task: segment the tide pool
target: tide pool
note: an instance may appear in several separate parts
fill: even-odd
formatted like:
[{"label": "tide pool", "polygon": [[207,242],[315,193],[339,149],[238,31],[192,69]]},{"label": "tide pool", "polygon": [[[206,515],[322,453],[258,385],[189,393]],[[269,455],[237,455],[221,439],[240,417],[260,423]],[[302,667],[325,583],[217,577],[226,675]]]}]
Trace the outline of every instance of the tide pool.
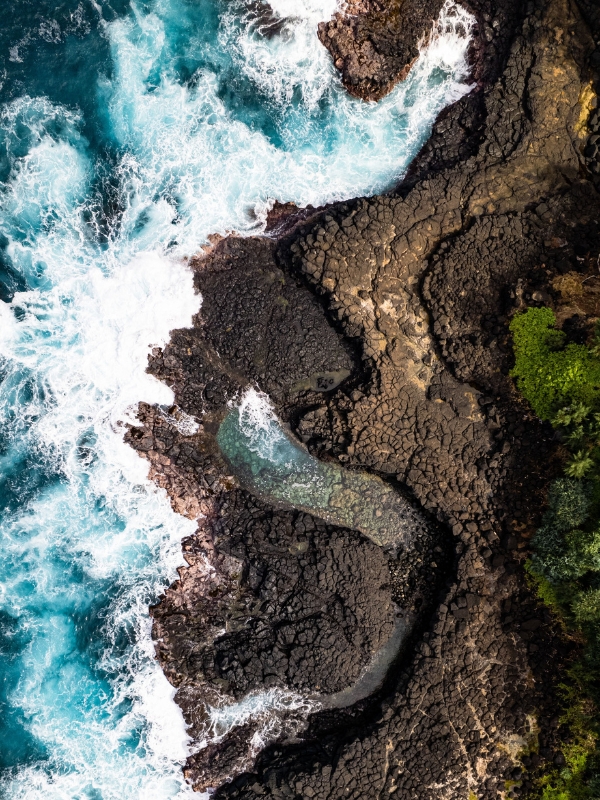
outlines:
[{"label": "tide pool", "polygon": [[329,523],[359,531],[378,545],[395,550],[412,548],[418,535],[428,528],[427,520],[394,488],[375,475],[345,469],[338,465],[320,462],[286,431],[277,417],[269,398],[252,387],[245,391],[236,407],[232,408],[219,427],[217,441],[234,474],[247,490],[269,502],[305,511]]},{"label": "tide pool", "polygon": [[147,464],[122,443],[123,425],[134,421],[138,401],[171,405],[173,393],[144,372],[149,351],[166,343],[172,328],[188,326],[201,303],[185,263],[213,233],[260,233],[273,201],[315,205],[387,189],[401,176],[427,136],[440,109],[470,90],[466,57],[473,19],[449,2],[408,80],[377,105],[348,98],[316,33],[316,24],[336,10],[334,0],[273,0],[272,4],[211,0],[91,1],[54,3],[16,0],[0,26],[3,60],[0,71],[0,634],[0,794],[4,799],[159,800],[192,796],[180,773],[189,743],[173,692],[154,659],[148,606],[176,576],[182,537],[192,534],[195,524],[174,514],[166,496],[147,480]]}]

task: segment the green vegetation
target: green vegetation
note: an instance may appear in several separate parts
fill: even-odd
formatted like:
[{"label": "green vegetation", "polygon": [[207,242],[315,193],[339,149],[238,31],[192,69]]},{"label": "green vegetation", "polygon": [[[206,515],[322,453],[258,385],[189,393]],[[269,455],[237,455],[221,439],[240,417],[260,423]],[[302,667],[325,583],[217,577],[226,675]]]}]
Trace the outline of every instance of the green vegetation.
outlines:
[{"label": "green vegetation", "polygon": [[511,324],[516,362],[512,373],[519,389],[541,419],[551,421],[564,443],[565,461],[564,476],[553,482],[548,492],[548,507],[541,526],[532,540],[532,556],[527,569],[541,599],[559,615],[567,629],[582,637],[586,644],[583,658],[571,668],[561,689],[564,705],[561,722],[569,727],[570,734],[563,748],[565,766],[551,769],[541,779],[539,787],[543,800],[600,800],[600,758],[596,744],[600,731],[596,710],[600,696],[600,328],[596,330],[591,346],[568,343],[563,332],[555,329],[555,316],[549,308],[533,308],[514,318]]},{"label": "green vegetation", "polygon": [[525,313],[515,317],[510,326],[513,336],[516,364],[512,373],[522,394],[527,398],[537,415],[544,420],[552,420],[559,410],[574,404],[596,407],[600,399],[600,361],[593,350],[584,345],[566,343],[566,334],[554,328],[556,319],[553,312],[547,308],[531,308]]},{"label": "green vegetation", "polygon": [[592,488],[589,481],[579,480],[568,477],[556,481],[551,485],[548,496],[548,510],[544,518],[543,525],[537,532],[532,542],[534,553],[532,560],[534,569],[552,581],[567,581],[581,577],[591,570],[600,570],[600,530],[581,530],[588,519],[592,502]]},{"label": "green vegetation", "polygon": [[543,800],[596,800],[600,795],[600,783],[598,779],[597,730],[594,705],[588,697],[589,685],[589,678],[580,664],[574,666],[567,675],[568,681],[560,686],[564,707],[564,711],[560,718],[560,722],[569,728],[569,737],[562,747],[565,763],[563,767],[555,767],[547,771],[539,781],[538,792]]}]

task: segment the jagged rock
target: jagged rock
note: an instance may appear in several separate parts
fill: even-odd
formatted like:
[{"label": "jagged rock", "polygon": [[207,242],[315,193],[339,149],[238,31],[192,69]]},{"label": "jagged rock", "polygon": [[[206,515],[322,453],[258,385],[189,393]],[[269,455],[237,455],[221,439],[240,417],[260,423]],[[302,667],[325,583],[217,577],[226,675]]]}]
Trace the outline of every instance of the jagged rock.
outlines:
[{"label": "jagged rock", "polygon": [[378,100],[390,91],[395,84],[406,77],[419,52],[419,43],[427,39],[434,23],[443,5],[443,0],[393,0],[381,3],[376,0],[361,0],[350,3],[330,21],[319,24],[319,39],[330,52],[336,67],[341,73],[345,88],[353,95],[363,99]]},{"label": "jagged rock", "polygon": [[[349,93],[364,100],[380,100],[399,82],[405,79],[421,50],[428,42],[435,23],[443,8],[453,14],[452,4],[439,0],[350,0],[332,19],[319,25],[319,38],[331,54],[334,64],[341,74],[344,85]],[[496,79],[513,32],[515,22],[523,11],[517,0],[471,0],[460,4],[474,16],[477,24],[471,49],[471,59],[475,81],[488,85]],[[472,117],[474,108],[470,101],[462,101],[460,105],[470,107],[467,118]],[[448,157],[446,141],[444,159]]]},{"label": "jagged rock", "polygon": [[[198,534],[186,544],[187,567],[154,612],[159,657],[170,680],[181,689],[178,699],[194,726],[199,691],[211,684],[235,697],[272,679],[278,686],[341,688],[341,668],[350,679],[358,674],[390,629],[392,603],[424,609],[412,642],[380,691],[352,708],[313,714],[299,742],[278,741],[254,760],[238,737],[222,762],[249,771],[217,789],[216,797],[366,798],[391,795],[402,800],[460,800],[472,793],[480,800],[498,800],[508,780],[520,780],[560,752],[555,689],[557,669],[571,654],[549,612],[539,608],[523,578],[521,563],[540,511],[556,448],[550,433],[515,396],[508,375],[511,363],[507,326],[511,313],[535,302],[575,302],[567,278],[588,271],[600,254],[600,198],[591,177],[589,130],[594,127],[592,39],[574,4],[566,0],[538,1],[526,6],[478,4],[484,40],[478,67],[484,89],[447,111],[397,193],[333,205],[285,227],[279,241],[229,239],[195,267],[205,304],[194,329],[174,333],[171,344],[153,357],[150,370],[174,387],[178,406],[189,415],[205,414],[204,427],[191,437],[173,430],[157,410],[144,407],[129,439],[151,460],[153,474],[185,514],[204,515]],[[392,561],[356,533],[329,527],[297,512],[271,508],[238,491],[214,445],[214,433],[227,400],[251,380],[273,395],[281,416],[314,454],[353,469],[370,470],[405,488],[441,526],[416,559],[404,554]],[[309,376],[346,369],[351,375],[328,393],[314,392]],[[224,775],[200,765],[187,765],[197,787]],[[539,762],[517,760],[535,734],[539,740]],[[279,658],[275,629],[280,621],[287,649]],[[325,611],[311,607],[315,586],[323,594]],[[593,3],[584,1],[588,24],[597,24]],[[231,631],[221,640],[215,634],[231,620]],[[201,559],[209,559],[214,570],[207,579]],[[294,655],[294,642],[303,635],[303,653]],[[261,636],[248,635],[253,614]],[[369,79],[359,74],[358,91]]]}]

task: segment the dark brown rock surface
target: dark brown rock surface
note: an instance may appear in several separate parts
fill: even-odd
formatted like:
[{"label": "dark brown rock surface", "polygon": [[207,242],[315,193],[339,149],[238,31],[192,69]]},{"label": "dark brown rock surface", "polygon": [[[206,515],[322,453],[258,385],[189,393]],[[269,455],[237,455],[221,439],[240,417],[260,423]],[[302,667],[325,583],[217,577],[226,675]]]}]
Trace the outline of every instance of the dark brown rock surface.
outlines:
[{"label": "dark brown rock surface", "polygon": [[360,2],[351,2],[344,12],[337,13],[331,21],[321,23],[319,27],[319,37],[324,46],[330,51],[336,68],[341,72],[345,88],[353,95],[366,100],[378,100],[390,91],[394,85],[405,78],[419,53],[419,43],[428,38],[434,22],[438,17],[443,5],[444,0],[392,0],[386,3],[375,0],[365,0]]},{"label": "dark brown rock surface", "polygon": [[[547,610],[538,606],[524,579],[522,567],[557,449],[551,433],[516,399],[508,373],[512,362],[507,321],[517,309],[570,297],[564,277],[588,274],[600,255],[600,198],[594,183],[590,142],[598,77],[593,61],[594,41],[574,1],[530,2],[512,37],[491,17],[487,61],[482,62],[485,89],[446,112],[397,194],[337,204],[301,222],[278,241],[229,239],[195,269],[205,303],[193,330],[175,332],[170,345],[154,357],[150,370],[173,386],[180,409],[204,421],[197,435],[181,435],[157,409],[141,408],[142,428],[130,431],[130,442],[150,459],[154,476],[169,492],[176,508],[194,518],[204,514],[198,534],[184,545],[188,566],[154,612],[159,656],[193,730],[202,692],[219,690],[237,696],[260,684],[333,692],[357,676],[389,632],[395,605],[422,613],[410,647],[372,698],[346,710],[314,714],[298,743],[291,728],[256,760],[243,750],[252,728],[222,749],[191,757],[188,774],[198,788],[234,770],[250,770],[217,790],[218,798],[400,798],[404,800],[495,800],[506,796],[506,782],[517,783],[513,795],[529,790],[518,756],[537,739],[542,767],[558,748],[556,680],[570,649]],[[355,532],[328,527],[305,514],[261,504],[237,489],[215,447],[214,434],[226,402],[251,380],[274,397],[279,413],[314,454],[353,469],[371,470],[410,494],[439,525],[414,561],[390,560]],[[324,394],[303,384],[312,375],[343,369],[351,375]],[[593,5],[582,3],[586,20],[593,26]]]},{"label": "dark brown rock surface", "polygon": [[[193,261],[196,285],[204,299],[193,329],[174,331],[169,345],[152,356],[149,370],[174,388],[177,407],[168,410],[140,406],[139,417],[144,427],[131,429],[127,439],[151,464],[150,476],[170,494],[174,510],[200,522],[197,533],[183,544],[187,566],[153,612],[157,653],[196,742],[210,736],[208,708],[240,700],[249,693],[278,688],[312,698],[319,703],[350,689],[394,633],[399,611],[412,623],[430,606],[447,566],[447,545],[436,526],[420,527],[415,551],[388,554],[355,531],[335,527],[298,510],[269,506],[240,489],[221,456],[214,436],[230,402],[252,383],[267,391],[286,421],[291,422],[352,376],[356,366],[354,347],[335,332],[315,296],[277,265],[273,240],[228,238],[217,243],[206,255]],[[250,767],[255,749],[250,743],[260,724],[255,719],[245,740],[235,727],[223,740],[200,751],[189,760],[185,773],[198,789],[217,784],[232,773]],[[280,722],[286,732],[295,730],[298,715],[284,713]],[[203,420],[195,434],[181,425],[188,415]]]},{"label": "dark brown rock surface", "polygon": [[466,9],[474,18],[476,23],[471,51],[474,80],[487,85],[498,77],[517,21],[524,10],[517,0],[469,0],[458,5],[444,0],[351,0],[330,20],[319,25],[319,37],[324,46],[328,49],[349,93],[364,100],[378,100],[390,92],[397,83],[405,79],[422,49],[426,46],[443,11],[446,25],[455,25],[457,14]]}]

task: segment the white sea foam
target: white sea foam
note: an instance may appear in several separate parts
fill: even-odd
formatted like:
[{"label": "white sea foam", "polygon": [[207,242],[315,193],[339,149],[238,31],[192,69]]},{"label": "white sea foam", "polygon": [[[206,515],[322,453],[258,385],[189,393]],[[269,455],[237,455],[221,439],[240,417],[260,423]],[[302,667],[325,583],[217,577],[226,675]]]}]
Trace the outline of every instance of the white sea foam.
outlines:
[{"label": "white sea foam", "polygon": [[[1,525],[3,556],[2,609],[24,624],[31,640],[20,658],[19,678],[8,700],[29,719],[28,730],[50,751],[52,778],[44,768],[28,767],[2,785],[4,796],[14,798],[70,798],[98,791],[105,800],[127,797],[162,798],[188,794],[177,765],[185,759],[188,737],[171,689],[153,656],[147,606],[181,563],[179,540],[193,531],[194,524],[173,514],[167,498],[147,481],[147,467],[122,440],[122,424],[131,420],[136,402],[173,403],[172,391],[145,372],[149,347],[167,342],[171,328],[189,325],[201,299],[194,293],[190,271],[158,252],[140,253],[130,261],[119,265],[117,252],[103,252],[89,241],[82,211],[90,169],[84,153],[70,142],[56,142],[39,131],[27,156],[16,163],[0,210],[1,229],[9,237],[12,263],[35,288],[16,295],[11,305],[0,305],[0,351],[6,362],[0,409],[13,444],[10,454],[29,452],[63,476]],[[96,666],[107,673],[106,689],[102,690],[84,657],[77,655],[78,615],[94,614],[95,595],[108,591],[101,628],[107,647]],[[57,115],[46,102],[26,101],[10,108],[12,115],[41,118]],[[139,737],[137,748],[125,743]],[[122,636],[131,640],[123,651]]]},{"label": "white sea foam", "polygon": [[296,19],[305,20],[315,27],[319,22],[329,20],[342,6],[339,0],[263,0],[281,19]]},{"label": "white sea foam", "polygon": [[[315,205],[385,189],[404,172],[441,108],[470,91],[467,57],[473,17],[449,1],[409,77],[378,104],[364,103],[347,95],[313,29],[303,20],[285,22],[290,35],[264,38],[255,25],[240,25],[241,4],[233,1],[223,18],[218,40],[270,108],[281,146],[255,126],[240,121],[221,97],[218,76],[208,69],[198,70],[192,84],[181,84],[171,63],[164,64],[165,24],[157,14],[137,15],[109,26],[116,76],[103,88],[110,97],[109,112],[115,135],[129,154],[121,163],[121,177],[131,201],[123,220],[123,229],[134,241],[171,243],[179,252],[190,256],[211,233],[260,231],[267,211],[275,199]],[[302,102],[291,105],[288,101],[300,91]],[[150,80],[162,65],[160,83]]]},{"label": "white sea foam", "polygon": [[[173,45],[181,29],[194,30],[177,0],[156,0],[150,12],[134,6],[131,15],[104,26],[114,59],[112,78],[100,80],[98,91],[106,103],[107,123],[121,152],[116,175],[123,211],[104,242],[96,237],[101,215],[93,190],[96,166],[82,135],[80,115],[41,98],[22,98],[1,109],[0,126],[12,171],[0,194],[0,230],[11,267],[28,288],[0,307],[1,431],[0,477],[20,468],[28,478],[39,473],[39,486],[23,494],[21,507],[6,514],[0,530],[3,553],[0,608],[19,624],[25,644],[13,663],[8,705],[21,713],[24,728],[45,749],[46,757],[5,777],[0,785],[3,798],[121,800],[125,797],[147,800],[192,796],[179,771],[189,744],[181,715],[172,700],[172,691],[154,659],[147,608],[181,563],[180,539],[193,531],[193,523],[172,513],[167,497],[147,481],[147,464],[122,442],[123,426],[140,400],[169,407],[173,393],[144,372],[149,348],[167,342],[170,329],[189,325],[201,299],[193,293],[192,276],[177,258],[194,253],[212,232],[260,230],[273,199],[314,205],[385,188],[403,172],[441,107],[469,90],[466,58],[470,18],[449,4],[409,78],[377,106],[348,98],[314,30],[317,19],[335,12],[334,0],[274,1],[271,8],[285,23],[270,40],[246,20],[240,4],[231,3],[212,42],[250,83],[272,120],[272,132],[240,117],[222,95],[217,72],[206,67],[185,83],[179,76]],[[261,718],[256,748],[277,723],[277,709],[302,710],[303,700],[288,693],[265,692],[213,712],[213,737],[250,718]],[[242,399],[242,413],[272,434],[275,417],[257,392]],[[199,44],[189,36],[190,57]]]},{"label": "white sea foam", "polygon": [[[285,108],[292,102],[295,92],[300,90],[305,108],[312,110],[337,81],[335,71],[329,55],[318,39],[317,26],[320,21],[330,19],[338,8],[337,0],[319,1],[274,0],[267,5],[279,20],[279,27],[276,36],[269,33],[274,21],[259,17],[254,19],[243,2],[233,3],[224,19],[221,37],[226,46],[235,45],[233,50],[239,70],[253,81],[255,85],[278,105],[280,110]],[[239,20],[245,18],[245,24],[240,27]]]},{"label": "white sea foam", "polygon": [[166,421],[180,433],[185,436],[192,436],[198,432],[200,425],[194,417],[184,412],[178,408],[174,409],[172,414],[169,409],[163,407],[159,407],[161,415]]},{"label": "white sea foam", "polygon": [[[460,73],[457,77],[468,80],[469,70],[467,59],[468,49],[476,22],[476,18],[462,6],[454,0],[445,0],[438,19],[434,22],[429,37],[423,39],[419,47],[422,60],[427,61],[431,65],[444,69],[450,69],[457,68]],[[454,98],[450,95],[449,102],[455,102]],[[456,99],[463,95],[461,93]]]},{"label": "white sea foam", "polygon": [[309,713],[318,709],[318,703],[297,693],[276,688],[265,691],[252,692],[236,703],[224,701],[221,705],[208,708],[209,720],[206,739],[200,742],[195,749],[200,749],[208,744],[220,741],[236,727],[252,722],[257,726],[250,743],[251,753],[255,754],[267,744],[277,738],[285,729],[288,735],[302,727]]},{"label": "white sea foam", "polygon": [[243,393],[238,402],[232,400],[232,406],[236,405],[238,410],[240,430],[247,441],[249,449],[256,453],[259,458],[272,463],[277,463],[279,446],[287,441],[276,416],[270,398],[264,393],[253,387],[248,387]]}]

